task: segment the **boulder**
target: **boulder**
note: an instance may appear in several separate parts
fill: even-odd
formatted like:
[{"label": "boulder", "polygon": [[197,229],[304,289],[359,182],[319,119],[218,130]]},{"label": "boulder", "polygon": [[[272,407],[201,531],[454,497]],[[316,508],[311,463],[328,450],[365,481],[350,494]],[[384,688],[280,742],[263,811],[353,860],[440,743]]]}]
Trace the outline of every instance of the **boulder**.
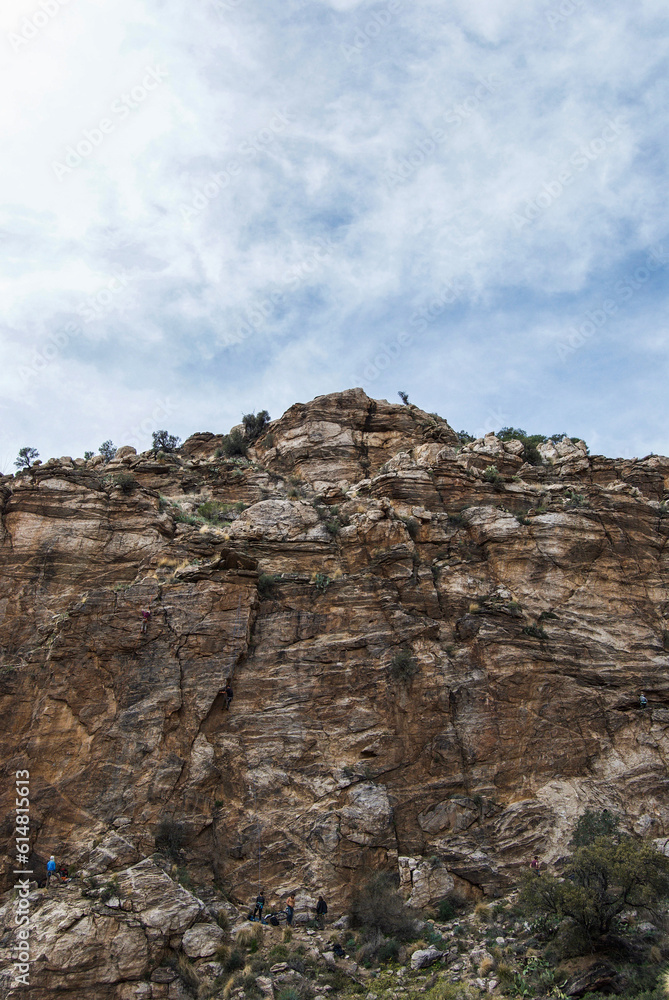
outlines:
[{"label": "boulder", "polygon": [[426,949],[420,949],[411,954],[411,969],[416,970],[427,968],[444,957],[447,953],[437,949],[436,947],[432,946]]},{"label": "boulder", "polygon": [[212,956],[223,942],[224,932],[217,924],[196,924],[184,932],[182,943],[182,950],[191,958],[206,958]]}]

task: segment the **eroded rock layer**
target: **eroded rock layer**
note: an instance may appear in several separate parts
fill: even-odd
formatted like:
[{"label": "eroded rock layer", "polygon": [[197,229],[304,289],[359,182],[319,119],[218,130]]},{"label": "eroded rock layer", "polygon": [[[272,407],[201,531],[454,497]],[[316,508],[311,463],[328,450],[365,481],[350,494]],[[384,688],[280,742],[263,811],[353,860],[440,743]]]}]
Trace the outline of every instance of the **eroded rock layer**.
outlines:
[{"label": "eroded rock layer", "polygon": [[[587,806],[615,808],[636,831],[656,837],[669,835],[669,604],[667,600],[669,460],[655,456],[633,462],[589,456],[581,442],[545,446],[543,466],[523,465],[522,446],[489,436],[462,448],[447,422],[409,406],[395,406],[353,390],[291,407],[252,448],[248,460],[217,457],[221,436],[195,434],[177,455],[156,457],[126,449],[111,463],[54,460],[1,482],[0,713],[1,798],[6,856],[5,886],[11,884],[13,772],[29,769],[35,862],[53,853],[89,870],[112,870],[151,855],[161,823],[183,828],[183,855],[195,880],[222,884],[234,899],[249,898],[261,879],[275,893],[323,888],[337,902],[374,867],[401,869],[404,889],[423,905],[455,880],[469,891],[493,893],[511,882],[516,866],[534,853],[556,857],[577,813]],[[235,698],[228,713],[221,690],[231,676]],[[439,877],[421,859],[440,858]],[[141,614],[148,607],[152,618],[144,635]]]}]

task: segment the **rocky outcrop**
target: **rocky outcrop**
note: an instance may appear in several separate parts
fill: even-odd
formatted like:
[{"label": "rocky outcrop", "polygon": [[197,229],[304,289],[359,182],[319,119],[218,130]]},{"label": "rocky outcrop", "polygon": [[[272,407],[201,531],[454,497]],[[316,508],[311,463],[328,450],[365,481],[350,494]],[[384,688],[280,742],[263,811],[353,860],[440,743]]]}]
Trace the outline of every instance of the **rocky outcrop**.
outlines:
[{"label": "rocky outcrop", "polygon": [[[151,855],[162,827],[198,886],[222,884],[234,899],[247,900],[257,891],[259,842],[262,880],[274,901],[300,888],[304,906],[323,888],[336,907],[373,868],[398,869],[398,858],[412,859],[406,889],[420,906],[454,885],[493,895],[514,881],[516,868],[535,852],[548,860],[560,854],[576,817],[587,805],[619,811],[628,827],[655,838],[669,834],[669,788],[665,764],[669,750],[668,460],[655,455],[637,462],[590,457],[578,443],[558,442],[540,467],[523,464],[519,445],[489,436],[463,449],[446,422],[409,406],[395,406],[353,390],[297,405],[270,426],[247,460],[215,458],[219,437],[199,434],[174,455],[124,453],[111,464],[50,462],[1,481],[0,746],[5,851],[12,846],[13,772],[30,770],[32,848],[43,859],[54,853],[87,870],[112,873]],[[95,947],[113,954],[118,933],[135,942],[119,950],[119,961],[150,962],[144,924],[115,926],[99,920]],[[228,713],[221,690],[231,676],[235,698]],[[147,632],[141,632],[141,611],[152,610]]]}]

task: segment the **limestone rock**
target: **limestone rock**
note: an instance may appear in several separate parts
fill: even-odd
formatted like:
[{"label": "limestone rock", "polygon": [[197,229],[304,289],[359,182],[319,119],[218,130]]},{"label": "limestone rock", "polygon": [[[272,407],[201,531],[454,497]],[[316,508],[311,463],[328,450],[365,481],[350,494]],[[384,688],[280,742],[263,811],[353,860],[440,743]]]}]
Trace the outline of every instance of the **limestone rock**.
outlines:
[{"label": "limestone rock", "polygon": [[[518,444],[487,436],[458,452],[459,442],[447,423],[410,406],[396,406],[353,389],[292,407],[271,426],[273,445],[257,441],[247,460],[212,459],[221,435],[195,434],[179,453],[157,462],[150,453],[124,455],[114,464],[51,461],[0,482],[0,809],[11,816],[15,770],[29,769],[35,857],[63,860],[105,880],[118,873],[120,909],[83,901],[82,922],[100,905],[90,969],[106,954],[110,977],[119,971],[112,940],[130,937],[126,953],[139,968],[155,942],[174,942],[207,917],[204,905],[150,861],[160,836],[200,885],[219,882],[236,898],[251,901],[256,894],[259,832],[263,876],[281,906],[289,892],[305,887],[295,920],[309,917],[322,890],[335,919],[371,870],[396,871],[398,854],[417,863],[402,875],[408,897],[432,901],[451,884],[472,897],[498,892],[515,880],[518,867],[536,852],[547,862],[561,855],[582,810],[606,806],[621,815],[623,827],[662,842],[669,834],[669,622],[666,605],[669,460],[655,455],[639,461],[589,456],[579,444],[557,442],[551,464],[524,466]],[[138,487],[127,495],[108,478],[128,461]],[[495,463],[505,481],[489,484],[480,473]],[[235,693],[229,712],[221,692],[229,676]],[[147,606],[152,616],[144,634],[140,617]],[[642,689],[649,707],[638,710]]]},{"label": "limestone rock", "polygon": [[431,946],[427,949],[420,949],[412,953],[411,958],[411,969],[418,970],[426,968],[432,965],[443,957],[446,953],[439,950],[435,946]]},{"label": "limestone rock", "polygon": [[224,939],[224,933],[217,924],[203,924],[199,923],[185,931],[182,941],[183,951],[192,959],[209,957],[214,954]]}]

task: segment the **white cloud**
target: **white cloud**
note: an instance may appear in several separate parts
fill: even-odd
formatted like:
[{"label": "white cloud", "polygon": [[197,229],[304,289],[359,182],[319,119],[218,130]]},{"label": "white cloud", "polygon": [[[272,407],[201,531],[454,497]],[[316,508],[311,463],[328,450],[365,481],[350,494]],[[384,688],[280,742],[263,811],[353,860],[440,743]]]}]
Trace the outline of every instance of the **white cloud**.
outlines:
[{"label": "white cloud", "polygon": [[[516,385],[517,370],[533,370],[561,425],[560,399],[583,392],[572,371],[554,372],[554,340],[648,247],[667,239],[666,170],[666,42],[658,41],[663,5],[646,0],[632,11],[619,0],[603,8],[592,2],[528,6],[519,2],[443,3],[294,2],[282,6],[239,0],[172,9],[156,0],[70,0],[19,48],[9,40],[40,6],[13,0],[0,13],[5,49],[0,84],[16,98],[0,108],[3,149],[0,230],[5,268],[0,282],[4,334],[0,385],[11,406],[5,413],[3,451],[29,442],[53,453],[90,447],[89,428],[116,437],[148,420],[165,393],[176,398],[170,430],[225,428],[247,408],[285,405],[347,384],[352,372],[407,327],[414,312],[452,281],[458,286],[457,300],[430,323],[430,366],[416,341],[387,378],[412,376],[416,401],[446,369],[475,407],[480,385],[471,356],[495,358],[496,381]],[[19,370],[44,359],[67,324],[75,324],[66,346],[26,381]],[[644,395],[624,364],[606,376],[643,402]],[[662,290],[658,282],[634,307],[650,319]],[[645,365],[644,346],[634,360],[651,380],[660,367]],[[604,351],[617,326],[612,323],[592,349]],[[69,172],[55,176],[69,146],[74,149]],[[619,439],[602,427],[602,442],[614,451]],[[545,310],[551,310],[556,335],[546,335]],[[608,122],[628,123],[615,134]],[[656,417],[666,425],[666,402]]]}]

